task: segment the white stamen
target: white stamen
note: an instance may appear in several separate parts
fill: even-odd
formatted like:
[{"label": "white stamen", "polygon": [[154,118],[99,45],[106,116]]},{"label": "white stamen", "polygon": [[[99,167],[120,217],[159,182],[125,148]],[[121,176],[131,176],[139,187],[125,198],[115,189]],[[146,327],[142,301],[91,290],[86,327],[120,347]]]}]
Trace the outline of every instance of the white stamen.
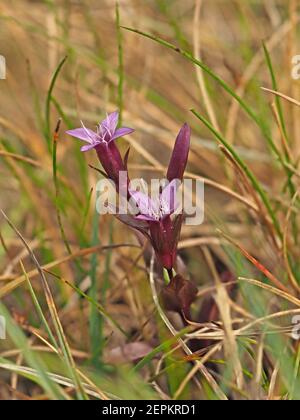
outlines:
[{"label": "white stamen", "polygon": [[107,133],[108,133],[111,138],[112,136],[112,132],[110,130],[110,122],[111,124],[110,117],[110,116],[107,112],[106,114],[106,118],[108,123],[106,127],[105,125],[105,129]]},{"label": "white stamen", "polygon": [[94,140],[91,136],[88,130],[85,126],[82,120],[81,119],[81,124],[87,135],[91,141],[93,144],[94,142]]}]

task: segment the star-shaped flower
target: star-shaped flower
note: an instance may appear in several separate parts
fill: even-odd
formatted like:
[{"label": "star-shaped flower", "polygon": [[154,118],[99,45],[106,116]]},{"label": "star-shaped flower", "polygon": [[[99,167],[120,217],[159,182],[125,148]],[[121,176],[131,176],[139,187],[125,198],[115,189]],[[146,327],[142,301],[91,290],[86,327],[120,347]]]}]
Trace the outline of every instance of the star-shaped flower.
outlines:
[{"label": "star-shaped flower", "polygon": [[116,111],[108,115],[101,123],[99,123],[96,129],[96,132],[85,127],[83,123],[81,128],[66,131],[68,134],[81,140],[87,143],[87,144],[81,147],[81,151],[85,152],[94,148],[96,148],[101,144],[105,144],[107,145],[118,138],[122,137],[131,133],[135,130],[125,127],[117,128],[119,117],[119,113],[120,112]]},{"label": "star-shaped flower", "polygon": [[68,134],[85,142],[86,144],[81,147],[81,151],[85,152],[95,148],[99,159],[108,177],[109,178],[114,181],[116,188],[119,189],[120,173],[125,171],[127,172],[126,158],[124,161],[115,142],[116,139],[131,133],[135,130],[125,127],[117,128],[119,117],[119,112],[115,111],[107,116],[97,127],[96,132],[85,127],[83,123],[81,128],[79,128],[67,131]]}]

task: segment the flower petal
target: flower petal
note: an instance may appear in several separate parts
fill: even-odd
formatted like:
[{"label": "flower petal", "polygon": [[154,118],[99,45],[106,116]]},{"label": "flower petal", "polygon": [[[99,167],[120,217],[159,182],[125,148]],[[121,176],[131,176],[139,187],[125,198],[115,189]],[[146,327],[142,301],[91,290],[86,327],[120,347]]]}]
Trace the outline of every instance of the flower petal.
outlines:
[{"label": "flower petal", "polygon": [[142,215],[145,216],[151,220],[155,220],[154,216],[156,208],[154,202],[145,194],[139,191],[135,191],[131,190],[129,191],[131,196],[135,202]]},{"label": "flower petal", "polygon": [[187,163],[189,153],[190,145],[190,141],[191,131],[189,126],[185,123],[181,129],[176,139],[176,140],[172,155],[169,165],[167,174],[167,178],[170,182],[171,180],[176,179],[182,180]]},{"label": "flower petal", "polygon": [[85,128],[79,128],[75,129],[66,131],[66,133],[74,137],[87,142],[91,144],[97,141],[97,134],[93,131],[89,129]]},{"label": "flower petal", "polygon": [[92,144],[90,144],[82,146],[80,150],[83,152],[85,152],[95,148],[95,146],[96,148],[98,144],[96,143]]},{"label": "flower petal", "polygon": [[126,135],[131,134],[135,130],[130,128],[124,127],[117,129],[114,134],[111,140],[114,140],[120,137],[122,137]]},{"label": "flower petal", "polygon": [[160,222],[158,221],[152,217],[145,215],[141,214],[137,216],[135,216],[136,221],[137,220],[140,220],[150,222],[158,222],[156,223]]},{"label": "flower petal", "polygon": [[132,216],[128,215],[122,215],[116,214],[115,217],[123,223],[131,227],[132,228],[137,230],[147,237],[149,238],[148,229],[148,223],[142,220],[136,220],[136,218]]},{"label": "flower petal", "polygon": [[112,137],[115,132],[118,124],[119,117],[119,113],[120,112],[116,111],[115,112],[108,114],[106,118],[101,122],[100,126],[103,126],[106,132],[107,130],[111,135]]},{"label": "flower petal", "polygon": [[165,215],[169,215],[173,213],[178,208],[179,204],[177,194],[179,188],[181,183],[180,183],[179,179],[175,179],[167,185],[163,190],[160,197],[160,200],[162,207],[164,210]]}]

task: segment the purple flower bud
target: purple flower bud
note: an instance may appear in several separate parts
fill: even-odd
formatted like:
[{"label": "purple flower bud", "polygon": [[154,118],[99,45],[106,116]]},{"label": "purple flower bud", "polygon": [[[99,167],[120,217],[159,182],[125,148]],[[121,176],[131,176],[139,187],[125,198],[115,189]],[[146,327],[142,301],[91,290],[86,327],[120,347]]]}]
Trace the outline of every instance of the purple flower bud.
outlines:
[{"label": "purple flower bud", "polygon": [[191,131],[189,126],[185,123],[181,129],[177,137],[169,165],[167,173],[167,178],[170,182],[175,179],[181,180],[182,181],[185,169],[187,164],[190,147],[190,141]]}]

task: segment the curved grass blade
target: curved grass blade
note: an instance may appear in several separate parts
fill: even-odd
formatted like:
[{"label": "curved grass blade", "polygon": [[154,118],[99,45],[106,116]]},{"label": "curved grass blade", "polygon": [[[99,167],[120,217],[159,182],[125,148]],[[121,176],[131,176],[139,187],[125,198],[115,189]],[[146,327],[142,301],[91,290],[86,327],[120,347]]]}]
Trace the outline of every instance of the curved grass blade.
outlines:
[{"label": "curved grass blade", "polygon": [[279,237],[282,239],[283,237],[279,223],[273,210],[271,204],[267,195],[261,186],[259,182],[255,176],[243,160],[235,150],[224,138],[221,134],[216,131],[209,121],[199,114],[193,109],[191,111],[214,135],[232,155],[244,171],[247,176],[251,182],[255,190],[256,190],[265,206],[270,216]]},{"label": "curved grass blade", "polygon": [[62,352],[75,386],[77,395],[80,400],[86,400],[87,396],[82,385],[82,383],[78,376],[75,363],[68,343],[60,320],[54,300],[49,286],[43,270],[36,257],[34,253],[22,235],[2,210],[0,208],[0,211],[8,224],[13,230],[19,238],[25,247],[29,254],[40,275],[43,288],[48,306],[58,339],[60,346]]},{"label": "curved grass blade", "polygon": [[266,139],[271,149],[283,167],[284,167],[284,161],[273,140],[271,136],[267,127],[264,122],[243,99],[237,94],[234,91],[224,80],[215,73],[206,65],[201,61],[195,58],[192,54],[161,38],[145,32],[132,28],[124,26],[120,26],[124,29],[142,36],[152,40],[178,53],[193,63],[198,66],[218,83],[228,93],[235,99],[249,116],[256,124],[260,129],[263,135]]},{"label": "curved grass blade", "polygon": [[28,286],[33,302],[41,321],[44,326],[53,346],[58,350],[59,348],[58,344],[45,317],[42,309],[36,296],[35,292],[29,279],[28,275],[22,262],[21,260],[20,262],[21,268],[24,275],[26,279],[26,282]]},{"label": "curved grass blade", "polygon": [[[91,352],[91,363],[97,368],[101,368],[102,364],[103,346],[104,348],[105,340],[103,333],[103,318],[95,306],[96,305],[90,304],[89,323],[90,346]],[[91,257],[89,274],[91,283],[89,293],[88,293],[90,297],[93,301],[97,301],[98,297],[98,293],[100,294],[99,282],[97,276],[98,256],[95,252]],[[92,223],[92,246],[96,246],[99,245],[99,241],[98,230],[99,226],[98,217],[98,213],[95,211]]]},{"label": "curved grass blade", "polygon": [[59,207],[59,186],[57,174],[57,150],[58,134],[61,122],[61,118],[57,124],[54,135],[53,140],[52,160],[53,168],[53,179],[55,190],[55,204],[57,216],[57,219],[61,233],[61,235],[67,251],[71,256],[72,252],[72,251],[68,242],[66,236],[61,217],[61,215]]},{"label": "curved grass blade", "polygon": [[[263,48],[270,74],[271,77],[273,90],[278,91],[278,87],[276,78],[271,59],[269,52],[265,43],[263,43]],[[280,100],[281,99],[277,96],[276,95],[275,100],[275,101],[280,121],[283,133],[288,144],[288,138],[287,131],[284,119],[283,112]],[[285,159],[289,160],[289,156],[287,154]]]},{"label": "curved grass blade", "polygon": [[[275,98],[275,102],[282,133],[284,137],[284,141],[287,146],[289,143],[288,136],[283,114],[280,97],[276,95]],[[273,90],[278,91],[278,86],[270,55],[266,46],[263,42],[263,48],[270,74],[272,82],[272,86]],[[293,173],[294,172],[285,166],[284,169],[287,175],[287,184],[291,197],[294,197],[296,190],[294,185],[292,181]],[[292,217],[292,223],[294,240],[297,244],[298,230],[294,214]],[[289,153],[285,149],[285,158],[288,163],[292,164]]]},{"label": "curved grass blade", "polygon": [[[10,338],[16,347],[21,350],[24,357],[29,366],[30,366],[36,370],[38,384],[43,388],[52,399],[59,400],[65,400],[66,396],[63,391],[58,385],[51,380],[46,372],[47,370],[45,365],[39,356],[30,349],[28,341],[25,335],[21,329],[13,320],[9,312],[4,304],[0,301],[0,314],[5,317],[7,328],[8,334]],[[1,363],[5,360],[1,358]]]},{"label": "curved grass blade", "polygon": [[50,106],[52,98],[53,89],[54,89],[57,78],[62,68],[68,57],[66,55],[61,61],[58,66],[53,75],[49,88],[47,95],[46,101],[45,112],[45,134],[48,145],[49,152],[51,152],[51,139],[50,118]]}]

